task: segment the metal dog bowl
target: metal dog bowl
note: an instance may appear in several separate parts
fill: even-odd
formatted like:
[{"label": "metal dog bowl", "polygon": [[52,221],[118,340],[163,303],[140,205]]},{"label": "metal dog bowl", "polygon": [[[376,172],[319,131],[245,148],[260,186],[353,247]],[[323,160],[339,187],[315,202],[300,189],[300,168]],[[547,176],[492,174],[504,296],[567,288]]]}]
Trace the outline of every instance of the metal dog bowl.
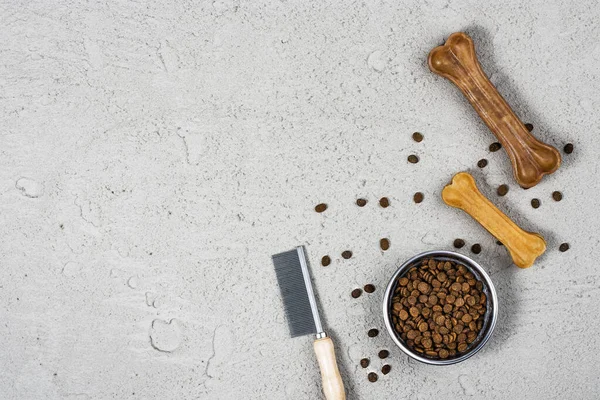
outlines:
[{"label": "metal dog bowl", "polygon": [[[429,251],[414,256],[401,265],[391,278],[386,289],[383,302],[383,312],[386,328],[393,340],[403,352],[414,359],[427,364],[436,365],[448,365],[457,363],[465,360],[477,353],[485,344],[491,336],[497,321],[498,309],[498,302],[496,292],[490,277],[479,264],[464,255],[449,251]],[[392,299],[399,280],[410,268],[421,265],[421,261],[426,258],[432,258],[437,261],[452,261],[464,265],[477,279],[483,283],[483,293],[487,296],[486,311],[484,315],[483,326],[474,342],[470,344],[466,352],[447,359],[431,358],[411,350],[396,331],[392,321]]]}]

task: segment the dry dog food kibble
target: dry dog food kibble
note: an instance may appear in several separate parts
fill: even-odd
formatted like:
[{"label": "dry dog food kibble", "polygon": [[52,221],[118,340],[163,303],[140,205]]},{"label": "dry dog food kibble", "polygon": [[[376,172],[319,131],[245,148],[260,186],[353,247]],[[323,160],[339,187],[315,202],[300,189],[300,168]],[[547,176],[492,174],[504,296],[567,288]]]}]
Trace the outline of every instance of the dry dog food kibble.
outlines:
[{"label": "dry dog food kibble", "polygon": [[535,198],[531,200],[531,206],[535,209],[539,208],[541,204],[540,200],[536,198]]},{"label": "dry dog food kibble", "polygon": [[315,205],[315,210],[317,213],[321,213],[325,211],[327,209],[327,205],[323,203],[321,203],[316,206]]},{"label": "dry dog food kibble", "polygon": [[563,197],[561,192],[559,191],[555,191],[552,193],[552,197],[556,202],[561,201]]},{"label": "dry dog food kibble", "polygon": [[468,351],[482,329],[484,316],[487,309],[487,298],[483,290],[483,282],[479,281],[465,266],[452,261],[424,259],[419,266],[413,267],[398,280],[392,300],[392,319],[396,333],[412,351],[430,358],[443,359],[459,355]]},{"label": "dry dog food kibble", "polygon": [[502,146],[501,145],[499,142],[493,142],[489,147],[489,151],[491,152],[495,152],[501,149]]},{"label": "dry dog food kibble", "polygon": [[388,357],[389,355],[389,351],[385,350],[380,350],[378,354],[379,358],[384,359]]},{"label": "dry dog food kibble", "polygon": [[419,162],[419,157],[413,154],[411,155],[409,155],[407,159],[408,161],[409,162],[414,164]]},{"label": "dry dog food kibble", "polygon": [[559,251],[564,252],[566,252],[570,247],[568,243],[562,243],[559,247]]},{"label": "dry dog food kibble", "polygon": [[480,244],[476,243],[471,247],[471,251],[475,254],[479,254],[480,253],[482,249]]},{"label": "dry dog food kibble", "polygon": [[356,200],[356,204],[360,207],[363,207],[367,204],[367,200],[365,199],[360,198]]},{"label": "dry dog food kibble", "polygon": [[420,142],[422,141],[424,137],[423,136],[420,132],[414,132],[412,136],[413,140],[416,142]]},{"label": "dry dog food kibble", "polygon": [[423,193],[419,192],[416,192],[413,197],[414,202],[418,204],[422,202],[424,200],[424,196]]},{"label": "dry dog food kibble", "polygon": [[564,152],[567,154],[571,154],[573,152],[574,148],[573,144],[571,143],[567,143],[564,147]]},{"label": "dry dog food kibble", "polygon": [[503,184],[499,186],[497,190],[497,194],[500,196],[504,196],[508,193],[509,189],[508,185],[504,184]]},{"label": "dry dog food kibble", "polygon": [[453,243],[454,247],[458,249],[462,248],[465,244],[465,241],[463,239],[457,238],[459,239],[455,239]]},{"label": "dry dog food kibble", "polygon": [[382,197],[379,201],[379,203],[382,208],[386,208],[390,205],[389,200],[387,197]]},{"label": "dry dog food kibble", "polygon": [[390,243],[389,239],[385,238],[382,238],[380,241],[380,248],[385,251],[389,249],[390,245]]},{"label": "dry dog food kibble", "polygon": [[391,366],[387,364],[386,364],[382,367],[381,371],[383,375],[387,375],[391,370]]},{"label": "dry dog food kibble", "polygon": [[478,161],[477,166],[480,168],[484,168],[488,165],[488,161],[486,159],[482,159]]},{"label": "dry dog food kibble", "polygon": [[368,358],[364,358],[360,360],[360,364],[362,368],[367,368],[369,366],[370,362]]},{"label": "dry dog food kibble", "polygon": [[327,256],[323,256],[321,262],[322,266],[329,266],[331,262],[331,258],[330,257],[326,255]]},{"label": "dry dog food kibble", "polygon": [[373,383],[377,381],[378,379],[378,375],[376,373],[372,372],[368,374],[368,380]]},{"label": "dry dog food kibble", "polygon": [[358,288],[356,289],[355,289],[351,292],[351,296],[354,298],[357,298],[361,296],[362,292],[362,290]]},{"label": "dry dog food kibble", "polygon": [[524,124],[526,128],[530,133],[532,131],[534,127],[533,126],[531,123],[526,123]]},{"label": "dry dog food kibble", "polygon": [[343,254],[341,254],[344,259],[350,259],[352,256],[352,252],[348,250],[345,251],[341,253]]},{"label": "dry dog food kibble", "polygon": [[379,332],[378,330],[373,328],[368,331],[368,336],[372,338],[378,336]]},{"label": "dry dog food kibble", "polygon": [[366,284],[364,287],[364,291],[368,293],[373,293],[375,290],[375,286],[372,284]]}]

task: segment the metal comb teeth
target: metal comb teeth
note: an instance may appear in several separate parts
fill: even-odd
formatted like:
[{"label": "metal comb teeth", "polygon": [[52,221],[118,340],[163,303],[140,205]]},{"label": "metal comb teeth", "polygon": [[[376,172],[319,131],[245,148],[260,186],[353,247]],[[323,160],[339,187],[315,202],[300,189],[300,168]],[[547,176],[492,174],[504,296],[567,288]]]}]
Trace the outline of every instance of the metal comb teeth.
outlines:
[{"label": "metal comb teeth", "polygon": [[283,300],[291,337],[320,333],[322,330],[321,324],[315,300],[304,251],[302,247],[298,247],[297,249],[274,255],[272,257],[278,282]]}]

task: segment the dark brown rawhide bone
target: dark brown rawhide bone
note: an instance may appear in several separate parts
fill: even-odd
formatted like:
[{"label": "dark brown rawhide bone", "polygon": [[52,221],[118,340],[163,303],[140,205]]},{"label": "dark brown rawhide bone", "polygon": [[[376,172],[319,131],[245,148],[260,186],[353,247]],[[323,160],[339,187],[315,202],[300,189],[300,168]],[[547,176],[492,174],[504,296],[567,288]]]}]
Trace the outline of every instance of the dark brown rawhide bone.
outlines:
[{"label": "dark brown rawhide bone", "polygon": [[545,174],[550,174],[557,170],[561,162],[560,154],[557,149],[536,139],[527,129],[489,80],[483,71],[477,59],[472,39],[466,33],[458,32],[451,35],[443,46],[436,47],[430,52],[428,60],[429,66],[432,71],[452,81],[462,92],[505,149],[511,161],[515,178],[521,187],[528,188],[535,186]]},{"label": "dark brown rawhide bone", "polygon": [[533,265],[534,261],[545,252],[546,246],[545,241],[541,235],[523,230],[484,196],[477,187],[474,178],[464,171],[455,175],[450,184],[445,187],[442,192],[442,199],[446,204],[463,210],[478,222],[506,247],[516,265],[521,268],[527,268]]}]

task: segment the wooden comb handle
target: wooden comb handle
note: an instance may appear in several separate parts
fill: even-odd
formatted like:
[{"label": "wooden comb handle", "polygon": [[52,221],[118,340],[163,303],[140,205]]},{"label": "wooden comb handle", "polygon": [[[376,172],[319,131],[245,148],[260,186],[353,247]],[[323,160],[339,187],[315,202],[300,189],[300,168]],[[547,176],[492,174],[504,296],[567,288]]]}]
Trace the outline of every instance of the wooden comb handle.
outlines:
[{"label": "wooden comb handle", "polygon": [[323,391],[327,400],[345,400],[346,398],[343,382],[338,368],[335,354],[333,342],[330,337],[325,337],[314,341],[314,349],[319,365],[322,377]]},{"label": "wooden comb handle", "polygon": [[477,59],[472,39],[466,33],[458,32],[451,35],[444,45],[435,48],[430,52],[428,60],[430,70],[452,81],[462,92],[505,149],[511,161],[515,178],[521,187],[528,188],[535,186],[545,174],[550,174],[557,170],[561,162],[560,154],[557,149],[536,139],[527,129],[489,80],[483,71]]},{"label": "wooden comb handle", "polygon": [[515,264],[521,268],[528,268],[533,264],[537,257],[544,253],[547,245],[541,235],[525,231],[518,226],[485,197],[477,188],[474,178],[466,172],[460,172],[453,177],[452,182],[443,189],[442,198],[446,204],[461,209],[471,216],[501,242],[508,250]]}]

